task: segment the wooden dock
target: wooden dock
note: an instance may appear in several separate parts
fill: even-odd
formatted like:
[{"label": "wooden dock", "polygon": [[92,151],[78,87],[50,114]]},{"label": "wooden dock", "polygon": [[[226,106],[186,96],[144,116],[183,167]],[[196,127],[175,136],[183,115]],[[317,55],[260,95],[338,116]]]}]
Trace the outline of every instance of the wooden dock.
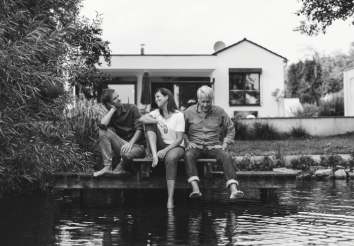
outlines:
[{"label": "wooden dock", "polygon": [[[134,164],[135,175],[120,175],[108,174],[94,178],[91,174],[83,173],[58,173],[53,176],[54,184],[54,188],[59,189],[69,189],[74,190],[74,195],[80,195],[80,192],[86,189],[166,189],[166,179],[164,175],[156,176],[150,175],[150,171],[151,159],[146,158],[144,159],[134,159]],[[272,203],[277,200],[276,189],[294,187],[295,184],[296,174],[285,173],[270,171],[238,171],[237,176],[240,190],[244,191],[246,199],[259,199],[263,202]],[[221,171],[215,171],[215,160],[209,159],[200,159],[198,162],[198,168],[205,171],[200,172],[200,180],[199,184],[200,188],[211,189],[216,189],[225,188],[225,180]],[[190,189],[186,176],[177,176],[175,189]]]}]

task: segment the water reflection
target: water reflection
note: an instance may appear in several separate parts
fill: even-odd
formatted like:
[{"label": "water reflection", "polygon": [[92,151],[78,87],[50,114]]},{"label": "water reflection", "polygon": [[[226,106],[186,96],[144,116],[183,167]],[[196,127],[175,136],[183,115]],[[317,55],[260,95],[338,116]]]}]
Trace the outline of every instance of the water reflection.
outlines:
[{"label": "water reflection", "polygon": [[164,190],[113,190],[87,191],[82,201],[71,197],[69,191],[63,191],[53,196],[44,197],[36,196],[7,198],[0,199],[0,245],[161,245],[286,245],[290,244],[301,245],[354,245],[354,216],[353,181],[333,181],[328,182],[298,182],[295,188],[278,192],[279,204],[262,204],[258,201],[246,201],[230,202],[227,198],[227,190],[203,190],[204,197],[200,200],[190,200],[186,191],[176,189],[174,209],[165,209],[166,194]]}]

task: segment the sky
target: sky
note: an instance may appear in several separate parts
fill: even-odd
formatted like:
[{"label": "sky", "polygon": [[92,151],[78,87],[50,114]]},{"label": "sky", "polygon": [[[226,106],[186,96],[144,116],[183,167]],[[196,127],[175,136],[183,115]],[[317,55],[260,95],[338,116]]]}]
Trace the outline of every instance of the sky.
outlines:
[{"label": "sky", "polygon": [[311,54],[310,49],[316,50],[322,54],[330,54],[336,51],[348,53],[350,43],[354,41],[354,26],[349,25],[349,21],[336,21],[327,30],[326,34],[321,34],[313,38],[294,30],[304,18],[294,14],[300,9],[301,3],[296,0],[99,0],[84,0],[81,14],[91,19],[96,16],[96,12],[101,14],[103,33],[102,38],[110,42],[109,46],[113,54],[140,54],[141,44],[145,44],[145,54],[214,54],[214,44],[218,41],[223,41],[227,47],[245,38],[262,46],[288,59],[290,64],[306,58]]}]

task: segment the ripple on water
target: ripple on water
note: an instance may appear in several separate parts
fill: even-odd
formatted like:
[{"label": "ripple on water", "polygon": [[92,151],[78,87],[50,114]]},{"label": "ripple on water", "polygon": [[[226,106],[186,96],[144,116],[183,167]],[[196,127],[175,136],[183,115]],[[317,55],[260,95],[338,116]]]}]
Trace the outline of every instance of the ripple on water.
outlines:
[{"label": "ripple on water", "polygon": [[232,203],[227,200],[228,192],[225,190],[204,190],[202,200],[192,200],[188,198],[189,191],[175,190],[175,209],[165,209],[166,190],[148,190],[144,191],[128,190],[90,190],[86,192],[83,204],[69,196],[69,191],[63,191],[48,197],[36,196],[4,198],[0,200],[0,245],[129,245],[133,244],[144,245],[337,245],[354,245],[354,195],[353,182],[337,181],[333,182],[296,182],[296,188],[278,191],[279,204],[261,204],[257,201],[245,200]]}]

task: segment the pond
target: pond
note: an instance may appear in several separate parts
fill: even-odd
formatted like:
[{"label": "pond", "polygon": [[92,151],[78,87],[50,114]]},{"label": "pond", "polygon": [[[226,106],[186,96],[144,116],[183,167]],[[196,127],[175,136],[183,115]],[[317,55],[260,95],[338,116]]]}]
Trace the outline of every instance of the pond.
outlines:
[{"label": "pond", "polygon": [[175,196],[175,208],[168,210],[166,206],[167,190],[93,190],[86,192],[82,202],[72,197],[70,191],[60,191],[50,196],[19,196],[0,199],[0,245],[155,245],[354,245],[354,181],[337,181],[315,182],[294,181],[297,187],[278,191],[279,204],[262,204],[258,201],[245,201],[229,202],[227,190],[203,190],[203,197],[200,201],[188,199],[189,190],[177,190]]}]

